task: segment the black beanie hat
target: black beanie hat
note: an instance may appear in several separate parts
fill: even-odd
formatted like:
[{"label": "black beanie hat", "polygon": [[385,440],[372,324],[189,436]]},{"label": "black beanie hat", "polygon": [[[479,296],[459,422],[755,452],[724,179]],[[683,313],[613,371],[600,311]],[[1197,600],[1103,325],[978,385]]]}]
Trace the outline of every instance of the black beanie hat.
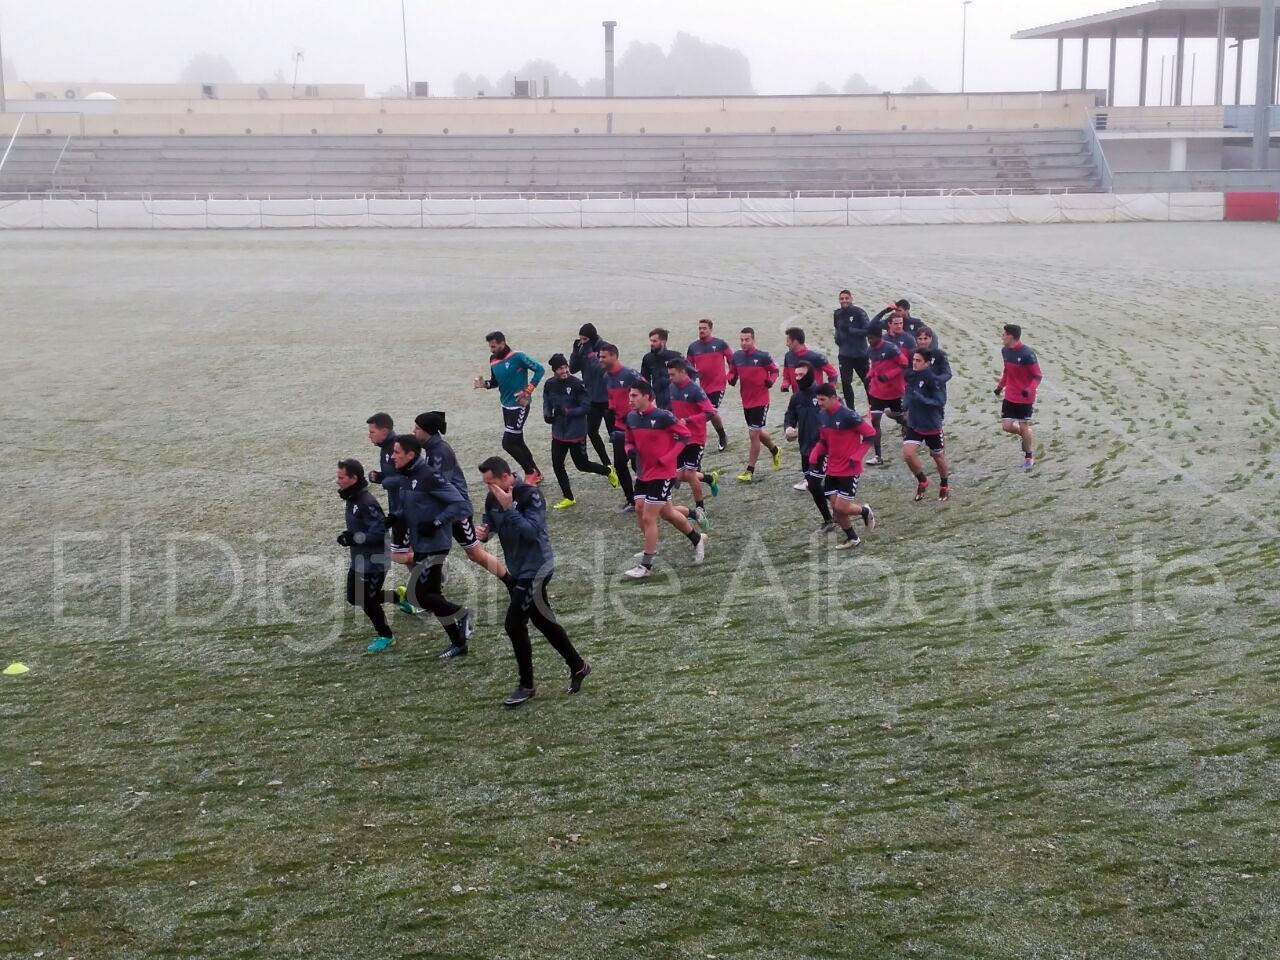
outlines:
[{"label": "black beanie hat", "polygon": [[443,435],[447,433],[446,414],[442,411],[430,411],[418,415],[415,419],[415,424],[425,432],[434,435]]},{"label": "black beanie hat", "polygon": [[550,369],[554,370],[562,366],[567,366],[569,365],[568,361],[562,353],[556,353],[551,356],[548,362]]},{"label": "black beanie hat", "polygon": [[590,323],[584,323],[579,330],[579,336],[586,336],[594,340],[598,338],[598,333],[596,327]]}]

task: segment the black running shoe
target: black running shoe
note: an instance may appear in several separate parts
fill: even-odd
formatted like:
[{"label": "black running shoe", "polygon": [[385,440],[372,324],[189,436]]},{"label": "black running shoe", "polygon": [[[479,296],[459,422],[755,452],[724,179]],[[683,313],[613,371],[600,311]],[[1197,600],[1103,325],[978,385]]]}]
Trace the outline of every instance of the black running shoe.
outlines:
[{"label": "black running shoe", "polygon": [[584,660],[582,666],[575,672],[571,673],[571,682],[566,692],[571,695],[578,693],[580,691],[583,680],[593,671],[590,662]]},{"label": "black running shoe", "polygon": [[513,708],[521,705],[534,697],[537,689],[530,687],[517,686],[503,701],[503,705],[508,708]]}]

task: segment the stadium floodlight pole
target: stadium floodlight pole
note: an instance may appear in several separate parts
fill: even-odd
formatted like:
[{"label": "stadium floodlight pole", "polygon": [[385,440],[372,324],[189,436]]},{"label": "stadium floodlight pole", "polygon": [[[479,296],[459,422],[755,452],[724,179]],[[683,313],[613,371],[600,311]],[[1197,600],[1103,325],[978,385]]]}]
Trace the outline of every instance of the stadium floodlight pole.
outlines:
[{"label": "stadium floodlight pole", "polygon": [[974,0],[963,0],[962,11],[962,52],[961,81],[960,92],[965,93],[966,83],[967,49],[967,8]]},{"label": "stadium floodlight pole", "polygon": [[405,95],[406,99],[411,98],[410,79],[407,39],[407,21],[405,5],[405,0],[401,0],[402,26],[402,35],[405,81]]},{"label": "stadium floodlight pole", "polygon": [[5,85],[3,63],[3,51],[2,42],[0,42],[0,113],[7,112],[7,99]]},{"label": "stadium floodlight pole", "polygon": [[1254,146],[1253,169],[1263,170],[1268,169],[1270,142],[1270,109],[1273,92],[1272,85],[1275,50],[1276,16],[1276,0],[1262,0],[1259,25],[1259,44],[1257,62],[1257,78],[1254,123]]}]

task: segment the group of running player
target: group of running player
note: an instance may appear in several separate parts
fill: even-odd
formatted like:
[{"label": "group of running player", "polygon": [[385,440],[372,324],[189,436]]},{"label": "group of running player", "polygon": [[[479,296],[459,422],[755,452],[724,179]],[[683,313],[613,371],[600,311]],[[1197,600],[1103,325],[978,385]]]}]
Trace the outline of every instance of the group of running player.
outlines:
[{"label": "group of running player", "polygon": [[[876,521],[871,506],[856,499],[864,464],[884,466],[882,420],[885,415],[901,425],[904,460],[917,482],[915,500],[922,500],[930,484],[920,461],[920,446],[927,447],[939,473],[938,500],[951,499],[943,426],[951,366],[933,330],[911,314],[910,302],[900,299],[871,318],[844,290],[832,318],[839,368],[806,344],[802,328],[788,328],[783,367],[757,345],[753,328],[741,328],[737,351],[715,335],[713,320],[698,320],[698,337],[683,354],[668,348],[669,331],[655,327],[639,371],[622,365],[617,346],[603,339],[593,324],[583,324],[568,356],[556,352],[543,393],[542,416],[550,427],[553,468],[562,496],[551,509],[569,509],[576,503],[566,465],[569,458],[580,472],[602,476],[625,496],[620,511],[635,511],[644,546],[624,576],[639,580],[652,575],[661,518],[690,540],[695,565],[703,564],[710,525],[704,495],[719,495],[720,473],[702,469],[709,425],[715,429],[719,452],[729,445],[719,408],[728,388],[738,386],[749,435],[747,462],[737,481],[753,483],[761,448],[769,452],[774,470],[782,468],[782,452],[766,428],[771,388],[779,381],[790,396],[783,422],[786,440],[798,442],[802,476],[793,489],[809,491],[821,517],[819,533],[843,532],[835,549],[848,551],[862,543],[853,521],[872,531]],[[504,424],[502,447],[513,462],[491,456],[478,467],[487,490],[481,524],[475,527],[467,481],[447,441],[445,413],[434,410],[417,416],[412,435],[397,435],[390,415],[378,412],[367,420],[369,439],[380,448],[379,469],[367,473],[356,459],[338,462],[337,484],[346,506],[346,529],[338,540],[351,551],[347,602],[362,605],[378,635],[367,649],[384,650],[396,641],[384,611],[387,558],[412,568],[410,595],[403,586],[392,596],[407,613],[431,612],[450,639],[441,659],[467,654],[473,612],[444,598],[445,557],[455,541],[472,561],[503,581],[512,595],[505,622],[519,666],[520,684],[504,703],[514,707],[534,695],[529,623],[545,635],[570,668],[572,694],[591,670],[553,615],[545,588],[555,566],[539,484],[544,479],[523,436],[528,414],[546,369],[495,331],[485,336],[490,351],[488,376],[474,378],[475,389],[498,389]],[[1001,427],[1021,437],[1025,469],[1034,466],[1031,419],[1041,374],[1034,352],[1021,343],[1021,328],[1011,323],[1003,331],[1004,372],[994,392],[1005,393]],[[869,419],[856,412],[854,376],[865,391]],[[681,481],[689,487],[693,506],[673,503],[673,490]],[[503,547],[503,560],[484,550],[483,542],[496,533]],[[367,487],[382,484],[389,499],[385,514]],[[600,461],[589,459],[588,440]]]}]

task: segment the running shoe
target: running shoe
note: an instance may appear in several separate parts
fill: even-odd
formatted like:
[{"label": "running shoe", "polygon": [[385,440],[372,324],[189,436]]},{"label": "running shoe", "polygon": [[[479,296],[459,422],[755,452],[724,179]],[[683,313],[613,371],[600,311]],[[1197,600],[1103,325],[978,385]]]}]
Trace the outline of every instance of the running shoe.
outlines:
[{"label": "running shoe", "polygon": [[833,532],[838,528],[834,521],[824,521],[815,529],[815,533],[823,535]]},{"label": "running shoe", "polygon": [[651,576],[651,569],[642,564],[639,564],[625,571],[625,576],[632,579],[643,579]]},{"label": "running shoe", "polygon": [[395,640],[391,637],[385,637],[379,636],[372,641],[365,649],[369,652],[379,652],[384,651],[395,645]]},{"label": "running shoe", "polygon": [[571,682],[566,692],[570,695],[576,694],[580,691],[583,680],[592,673],[592,667],[589,661],[584,660],[582,665],[578,670],[571,673]]},{"label": "running shoe", "polygon": [[865,461],[867,466],[882,466],[886,463],[880,455],[874,455]]},{"label": "running shoe", "polygon": [[942,485],[939,489],[938,501],[949,501],[950,497],[949,485]]},{"label": "running shoe", "polygon": [[517,686],[503,701],[503,705],[508,708],[514,708],[519,706],[531,699],[536,695],[536,689],[532,687]]},{"label": "running shoe", "polygon": [[720,436],[718,440],[717,448],[719,452],[725,451],[728,445],[728,439],[724,436]]},{"label": "running shoe", "polygon": [[695,519],[704,532],[709,532],[711,526],[709,517],[706,512],[705,508],[700,508],[695,511]]},{"label": "running shoe", "polygon": [[1035,460],[1033,456],[1025,456],[1023,463],[1023,470],[1029,470],[1033,468],[1035,463]]},{"label": "running shoe", "polygon": [[836,545],[835,549],[840,550],[850,550],[862,545],[863,542],[861,538],[855,534],[854,536],[848,537],[840,543]]},{"label": "running shoe", "polygon": [[803,479],[792,485],[792,489],[798,491],[808,491],[808,481]]},{"label": "running shoe", "polygon": [[574,506],[577,503],[575,499],[567,497],[552,505],[552,509],[561,510]]},{"label": "running shoe", "polygon": [[634,503],[628,502],[617,509],[616,513],[622,513],[635,512],[635,508]]},{"label": "running shoe", "polygon": [[780,470],[782,466],[782,451],[781,447],[775,447],[775,448],[772,454],[772,466],[774,470]]},{"label": "running shoe", "polygon": [[459,625],[465,641],[469,641],[472,637],[474,633],[474,621],[472,609],[466,608],[459,621]]},{"label": "running shoe", "polygon": [[718,497],[719,489],[719,479],[720,475],[718,471],[712,471],[708,477],[708,486],[713,497]]},{"label": "running shoe", "polygon": [[737,476],[737,481],[744,483],[748,483],[752,482],[754,475],[754,471],[750,470],[747,470]]},{"label": "running shoe", "polygon": [[526,484],[538,486],[542,481],[543,477],[540,471],[535,470],[525,475],[524,480]]},{"label": "running shoe", "polygon": [[611,488],[616,489],[620,486],[620,480],[615,467],[611,464],[609,467],[608,481]]},{"label": "running shoe", "polygon": [[694,549],[694,565],[699,566],[703,564],[705,559],[705,554],[708,538],[704,532],[700,537],[698,542]]},{"label": "running shoe", "polygon": [[922,500],[929,486],[929,481],[927,478],[918,482],[914,498],[914,501],[918,501]]},{"label": "running shoe", "polygon": [[869,532],[875,529],[876,525],[876,519],[873,510],[869,504],[863,506],[862,516],[866,528]]},{"label": "running shoe", "polygon": [[451,644],[449,647],[436,656],[440,659],[452,659],[468,655],[468,647],[464,644]]}]

